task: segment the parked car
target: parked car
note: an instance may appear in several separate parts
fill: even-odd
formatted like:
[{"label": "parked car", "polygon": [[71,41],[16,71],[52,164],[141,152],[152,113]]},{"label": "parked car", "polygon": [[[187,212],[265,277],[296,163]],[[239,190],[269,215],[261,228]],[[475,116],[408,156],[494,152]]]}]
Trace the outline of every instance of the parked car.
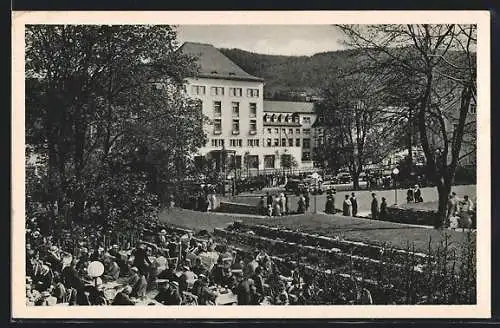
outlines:
[{"label": "parked car", "polygon": [[340,173],[336,176],[337,181],[342,184],[350,183],[352,181],[352,177],[351,177],[350,173],[344,172]]},{"label": "parked car", "polygon": [[310,193],[314,195],[318,194],[319,195],[323,194],[324,190],[322,189],[321,184],[316,184],[318,185],[312,185],[309,187]]},{"label": "parked car", "polygon": [[292,179],[288,180],[286,185],[285,186],[285,190],[288,192],[292,192],[298,195],[303,191],[306,185],[300,180],[295,179]]},{"label": "parked car", "polygon": [[332,180],[328,180],[330,181],[326,181],[321,184],[321,188],[323,192],[327,192],[327,191],[335,189],[336,182]]}]

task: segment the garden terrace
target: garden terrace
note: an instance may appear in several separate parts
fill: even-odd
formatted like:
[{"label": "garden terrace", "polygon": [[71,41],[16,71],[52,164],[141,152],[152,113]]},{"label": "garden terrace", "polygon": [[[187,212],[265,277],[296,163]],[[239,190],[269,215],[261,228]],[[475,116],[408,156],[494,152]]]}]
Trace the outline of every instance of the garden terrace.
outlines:
[{"label": "garden terrace", "polygon": [[206,230],[211,232],[215,228],[223,229],[236,221],[242,221],[246,224],[264,225],[280,229],[298,231],[311,234],[320,234],[326,237],[336,238],[341,235],[342,239],[388,248],[388,247],[400,249],[414,248],[416,252],[427,253],[430,248],[435,249],[442,243],[446,234],[449,240],[450,247],[459,250],[458,246],[466,241],[466,234],[458,231],[448,231],[444,232],[434,229],[429,229],[390,222],[380,221],[335,215],[309,214],[287,216],[276,218],[257,218],[226,214],[207,213],[178,209],[164,210],[160,215],[160,223],[172,226],[190,229],[194,231]]},{"label": "garden terrace", "polygon": [[390,256],[394,258],[400,258],[400,261],[405,261],[409,256],[413,257],[416,262],[420,264],[424,264],[428,261],[427,254],[407,250],[381,246],[343,239],[339,236],[335,237],[328,237],[317,234],[313,234],[281,228],[272,227],[264,225],[249,224],[242,221],[238,221],[229,226],[225,230],[236,231],[252,231],[261,236],[273,239],[278,238],[288,242],[297,243],[304,245],[317,247],[318,246],[329,249],[338,249],[343,253],[372,258],[381,258],[385,256]]}]

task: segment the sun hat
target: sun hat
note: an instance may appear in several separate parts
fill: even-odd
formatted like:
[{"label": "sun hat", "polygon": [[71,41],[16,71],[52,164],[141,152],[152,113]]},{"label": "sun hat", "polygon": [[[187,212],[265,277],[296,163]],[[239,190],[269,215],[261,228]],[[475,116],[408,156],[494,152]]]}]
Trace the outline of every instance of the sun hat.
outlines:
[{"label": "sun hat", "polygon": [[139,272],[138,268],[134,266],[134,268],[133,266],[130,270],[137,273]]}]

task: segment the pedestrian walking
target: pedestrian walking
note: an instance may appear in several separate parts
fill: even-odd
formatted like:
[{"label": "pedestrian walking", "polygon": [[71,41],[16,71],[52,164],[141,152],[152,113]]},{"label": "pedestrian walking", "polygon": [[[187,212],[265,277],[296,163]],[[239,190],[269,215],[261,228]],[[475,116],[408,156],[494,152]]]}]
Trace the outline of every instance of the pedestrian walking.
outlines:
[{"label": "pedestrian walking", "polygon": [[449,196],[449,197],[447,205],[447,213],[444,225],[445,227],[449,227],[450,226],[451,218],[456,216],[456,215],[458,211],[458,201],[456,197],[456,193],[452,192]]},{"label": "pedestrian walking", "polygon": [[350,200],[352,205],[352,216],[356,217],[358,210],[358,206],[356,197],[354,191],[353,193],[352,191]]},{"label": "pedestrian walking", "polygon": [[301,214],[305,213],[305,198],[303,194],[299,196],[298,202],[297,211],[300,215]]},{"label": "pedestrian walking", "polygon": [[377,198],[375,193],[372,193],[372,197],[371,208],[372,219],[377,220],[379,217],[379,207]]},{"label": "pedestrian walking", "polygon": [[336,198],[336,189],[334,188],[331,195],[332,201],[332,214],[335,214],[336,212],[335,202]]},{"label": "pedestrian walking", "polygon": [[410,187],[407,191],[407,203],[410,203],[414,201],[414,194],[412,189]]},{"label": "pedestrian walking", "polygon": [[276,196],[274,200],[274,207],[273,205],[274,212],[274,216],[281,216],[280,199],[276,194]]},{"label": "pedestrian walking", "polygon": [[333,201],[331,195],[328,195],[327,198],[325,205],[325,213],[330,214],[334,214],[334,208]]},{"label": "pedestrian walking", "polygon": [[460,215],[459,213],[460,220],[459,224],[461,228],[465,228],[470,229],[472,226],[473,202],[469,199],[468,195],[465,195],[463,200],[460,205],[461,205],[460,210]]},{"label": "pedestrian walking", "polygon": [[384,220],[387,219],[387,204],[386,199],[387,198],[383,197],[381,199],[380,209],[379,218],[380,220]]},{"label": "pedestrian walking", "polygon": [[265,202],[264,196],[261,196],[259,200],[258,207],[258,211],[260,214],[265,216],[267,211],[266,205]]},{"label": "pedestrian walking", "polygon": [[212,211],[215,210],[216,206],[216,199],[215,190],[213,187],[209,187],[209,193],[208,197],[209,201],[209,206],[208,211]]},{"label": "pedestrian walking", "polygon": [[273,213],[273,209],[272,204],[268,204],[267,207],[267,215],[270,217],[272,217]]},{"label": "pedestrian walking", "polygon": [[304,196],[305,198],[305,211],[307,212],[309,210],[310,202],[310,194],[308,188],[305,192]]},{"label": "pedestrian walking", "polygon": [[281,215],[287,214],[286,213],[286,201],[285,197],[283,193],[281,193],[279,199],[279,203],[281,211]]},{"label": "pedestrian walking", "polygon": [[423,199],[421,195],[421,191],[418,184],[414,186],[416,187],[415,188],[413,192],[414,196],[414,202],[416,203],[423,202]]},{"label": "pedestrian walking", "polygon": [[352,204],[349,198],[349,195],[345,195],[345,199],[343,203],[343,215],[346,216],[352,216]]},{"label": "pedestrian walking", "polygon": [[273,199],[272,194],[271,196],[269,192],[267,192],[266,195],[267,196],[266,199],[266,203],[267,205],[271,205],[272,207],[273,203]]},{"label": "pedestrian walking", "polygon": [[290,211],[289,206],[289,198],[286,193],[282,194],[284,195],[285,204],[284,205],[284,210],[286,214],[289,214]]}]

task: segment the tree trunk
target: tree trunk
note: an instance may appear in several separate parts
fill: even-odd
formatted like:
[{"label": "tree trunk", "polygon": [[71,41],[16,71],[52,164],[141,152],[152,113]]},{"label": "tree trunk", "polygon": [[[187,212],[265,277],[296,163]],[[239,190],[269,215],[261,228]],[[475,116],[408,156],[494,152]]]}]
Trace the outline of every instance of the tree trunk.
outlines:
[{"label": "tree trunk", "polygon": [[411,104],[409,108],[408,125],[408,147],[409,155],[408,153],[409,167],[409,172],[413,171],[412,170],[413,164],[413,151],[412,153],[413,139],[412,135],[413,131],[413,124],[412,109]]},{"label": "tree trunk", "polygon": [[438,215],[436,219],[435,225],[436,229],[442,227],[446,219],[448,198],[451,191],[451,183],[443,181],[439,181],[437,184],[438,194]]},{"label": "tree trunk", "polygon": [[356,174],[352,176],[353,182],[353,189],[355,190],[359,190],[359,174]]}]

